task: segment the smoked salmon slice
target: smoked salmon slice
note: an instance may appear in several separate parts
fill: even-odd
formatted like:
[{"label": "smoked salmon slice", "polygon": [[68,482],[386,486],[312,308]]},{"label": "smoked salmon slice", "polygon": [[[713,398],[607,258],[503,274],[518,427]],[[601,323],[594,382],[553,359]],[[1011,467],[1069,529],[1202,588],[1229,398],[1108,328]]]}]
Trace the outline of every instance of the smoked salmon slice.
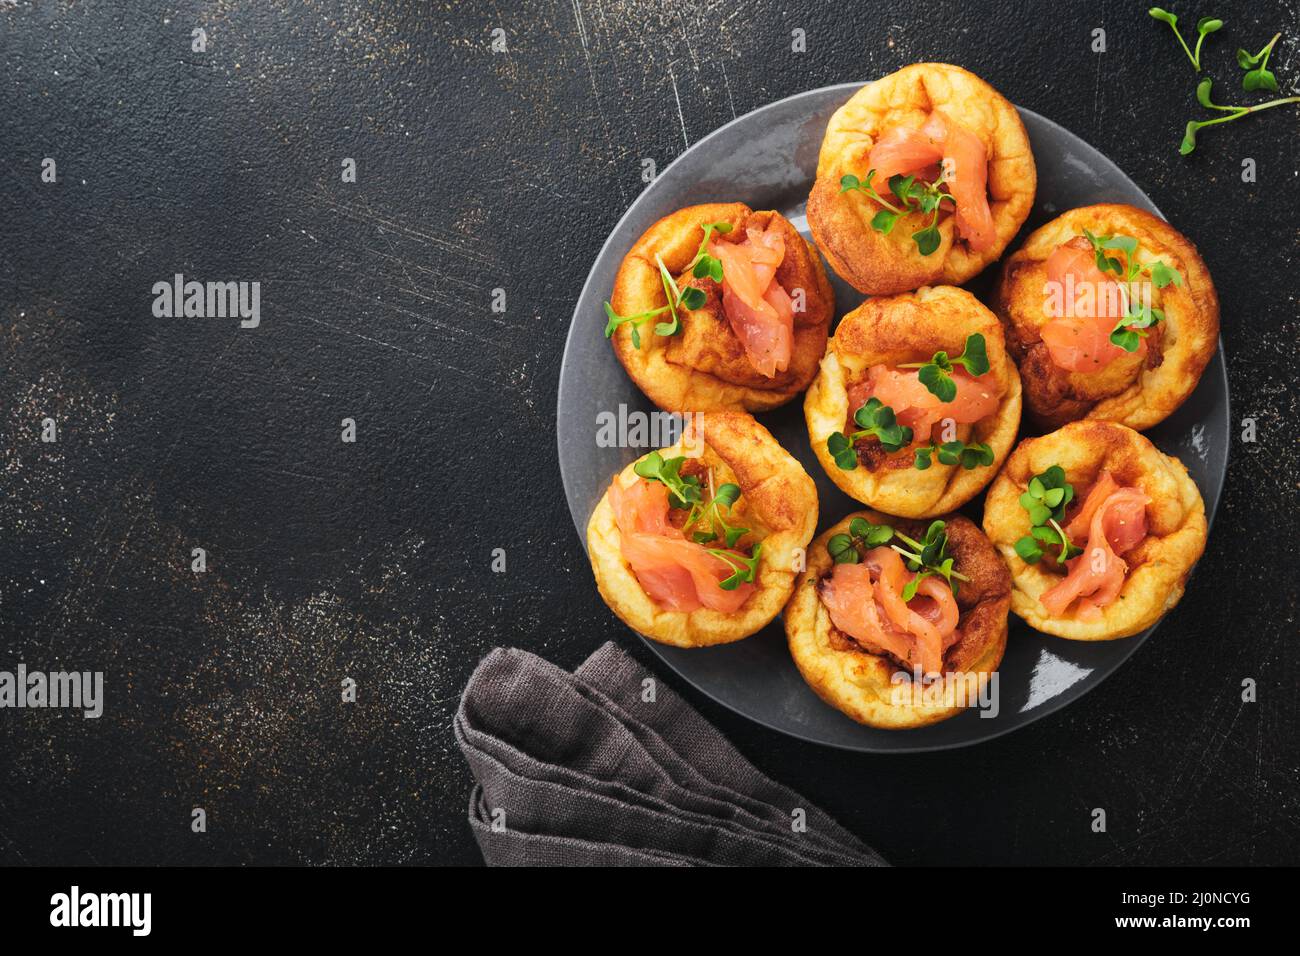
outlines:
[{"label": "smoked salmon slice", "polygon": [[885,131],[869,152],[868,160],[870,168],[877,170],[872,184],[880,195],[889,197],[889,179],[895,175],[908,175],[939,164],[943,158],[942,131],[938,143],[923,131],[897,125]]},{"label": "smoked salmon slice", "polygon": [[[1114,482],[1109,473],[1104,473],[1079,510],[1082,515],[1096,494],[1104,492],[1104,497],[1094,506],[1088,521],[1088,542],[1082,554],[1066,562],[1067,575],[1061,582],[1044,592],[1038,600],[1053,617],[1064,617],[1072,604],[1078,599],[1077,616],[1082,620],[1094,619],[1100,615],[1100,610],[1114,601],[1122,590],[1128,566],[1119,554],[1129,551],[1146,536],[1145,506],[1151,501],[1140,489],[1117,487],[1110,491],[1106,481]],[[1069,528],[1077,527],[1073,519]]]},{"label": "smoked salmon slice", "polygon": [[[718,585],[735,571],[730,563],[710,553],[702,545],[686,539],[682,531],[669,522],[668,488],[662,484],[639,479],[626,488],[616,476],[607,492],[620,534],[621,552],[647,595],[658,605],[672,611],[690,612],[704,607],[725,613],[735,613],[755,589],[753,583],[742,583],[733,590],[725,590]],[[738,557],[747,557],[735,551]]]},{"label": "smoked salmon slice", "polygon": [[788,368],[793,348],[794,312],[792,299],[775,280],[775,273],[785,256],[785,240],[779,225],[774,221],[764,230],[748,228],[745,241],[737,243],[716,239],[710,243],[709,252],[722,263],[723,271],[723,311],[751,363],[759,373],[771,379]]},{"label": "smoked salmon slice", "polygon": [[877,397],[882,404],[892,408],[899,424],[912,428],[915,441],[923,444],[929,441],[934,425],[948,418],[958,424],[970,424],[980,421],[997,411],[1001,393],[991,376],[972,377],[961,368],[956,368],[950,375],[958,391],[952,402],[943,402],[922,384],[915,369],[899,369],[877,364],[869,369],[867,378],[850,388],[848,394],[850,416],[871,397]]},{"label": "smoked salmon slice", "polygon": [[938,111],[933,111],[919,130],[903,127],[892,127],[884,132],[868,154],[868,165],[877,171],[872,185],[880,195],[889,198],[889,177],[896,175],[915,175],[933,183],[938,177],[937,163],[947,174],[944,181],[956,205],[955,222],[958,233],[974,251],[985,251],[993,247],[997,238],[987,192],[988,162],[987,150],[982,140]]},{"label": "smoked salmon slice", "polygon": [[899,553],[888,547],[878,547],[868,552],[859,564],[837,564],[822,589],[821,595],[836,628],[854,638],[880,648],[927,674],[943,672],[943,652],[958,639],[959,610],[948,584],[931,577],[922,579],[912,600],[905,603],[901,593],[914,576],[904,565]]},{"label": "smoked salmon slice", "polygon": [[[1046,261],[1047,278],[1044,293],[1047,302],[1060,305],[1061,315],[1052,315],[1040,330],[1040,335],[1055,365],[1069,372],[1095,372],[1128,353],[1108,340],[1110,333],[1125,310],[1124,293],[1120,285],[1097,268],[1092,244],[1084,236],[1076,236],[1053,251]],[[1146,343],[1142,340],[1135,354],[1145,355]]]}]

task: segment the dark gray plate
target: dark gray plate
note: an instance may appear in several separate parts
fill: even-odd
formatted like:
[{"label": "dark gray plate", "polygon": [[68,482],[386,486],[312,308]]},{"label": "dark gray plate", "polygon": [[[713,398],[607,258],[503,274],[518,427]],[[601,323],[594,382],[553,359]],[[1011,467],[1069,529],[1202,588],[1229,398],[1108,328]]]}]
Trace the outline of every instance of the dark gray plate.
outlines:
[{"label": "dark gray plate", "polygon": [[[806,92],[763,107],[720,128],[685,152],[641,194],[615,228],[595,261],[577,304],[562,363],[557,412],[559,459],[568,504],[584,546],[586,522],[612,476],[648,449],[597,447],[597,414],[619,410],[651,412],[653,407],[626,375],[603,336],[602,302],[608,297],[622,256],[649,225],[679,207],[707,201],[743,201],[752,208],[779,210],[807,235],[804,211],[822,136],[830,115],[861,85],[852,83]],[[864,752],[911,752],[965,746],[1006,733],[1051,713],[1092,689],[1123,663],[1157,628],[1125,640],[1089,644],[1058,639],[1033,631],[1012,614],[1008,648],[1000,669],[1000,713],[989,719],[972,710],[933,726],[902,732],[862,727],[820,701],[805,684],[789,656],[780,620],[745,641],[715,648],[686,650],[646,642],[673,669],[703,693],[760,724],[808,741]],[[1105,201],[1125,202],[1159,214],[1153,203],[1117,166],[1075,135],[1031,111],[1020,109],[1037,160],[1039,180],[1036,205],[1022,235],[1069,208]],[[1226,474],[1230,408],[1221,347],[1192,396],[1175,415],[1147,434],[1162,450],[1183,460],[1200,489],[1212,518]],[[800,398],[785,407],[758,417],[816,480],[821,504],[819,531],[861,506],[835,488],[809,449]],[[829,271],[836,290],[837,317],[864,299]],[[985,293],[996,267],[969,283],[973,292]]]}]

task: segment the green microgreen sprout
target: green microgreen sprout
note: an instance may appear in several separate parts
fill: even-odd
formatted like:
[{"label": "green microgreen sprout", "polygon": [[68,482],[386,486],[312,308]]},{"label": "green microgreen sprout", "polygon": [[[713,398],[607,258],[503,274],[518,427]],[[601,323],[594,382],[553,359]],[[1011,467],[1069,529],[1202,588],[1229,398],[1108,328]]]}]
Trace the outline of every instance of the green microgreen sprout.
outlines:
[{"label": "green microgreen sprout", "polygon": [[848,533],[834,534],[827,542],[828,553],[836,564],[845,563],[858,563],[861,558],[859,547],[869,549],[887,544],[893,539],[894,531],[890,526],[873,524],[866,519],[859,517],[851,520]]},{"label": "green microgreen sprout", "polygon": [[[684,531],[700,523],[700,529],[693,532],[692,538],[696,543],[705,544],[720,538],[724,540],[727,548],[734,548],[739,540],[752,529],[729,525],[723,515],[722,508],[730,516],[732,508],[741,495],[741,488],[733,483],[725,483],[713,491],[708,502],[694,505],[683,528]],[[708,529],[704,528],[701,523],[708,520]],[[710,486],[712,483],[712,476],[710,472]]]},{"label": "green microgreen sprout", "polygon": [[1268,60],[1275,45],[1282,35],[1278,32],[1258,54],[1253,55],[1244,49],[1237,49],[1237,60],[1240,67],[1246,71],[1242,81],[1243,89],[1248,92],[1263,90],[1277,92],[1279,88],[1276,78],[1267,68]]},{"label": "green microgreen sprout", "polygon": [[952,196],[941,189],[943,177],[934,183],[928,183],[913,176],[894,175],[890,177],[888,185],[899,205],[886,200],[871,185],[877,171],[870,169],[864,181],[853,175],[846,175],[841,178],[841,193],[853,190],[863,191],[883,207],[872,219],[872,228],[883,234],[890,234],[900,217],[907,213],[918,212],[931,215],[926,226],[911,235],[921,254],[927,256],[938,250],[942,238],[937,225],[940,204],[946,199],[956,205]]},{"label": "green microgreen sprout", "polygon": [[989,444],[977,442],[968,444],[955,440],[938,444],[932,441],[929,445],[918,446],[915,450],[914,468],[918,470],[926,470],[931,467],[933,455],[943,464],[953,466],[960,464],[963,469],[970,470],[980,466],[991,466],[994,461],[994,454]]},{"label": "green microgreen sprout", "polygon": [[1020,506],[1027,511],[1031,524],[1031,533],[1017,540],[1013,548],[1027,564],[1036,564],[1043,556],[1045,546],[1059,547],[1058,563],[1062,564],[1069,559],[1082,553],[1082,549],[1073,544],[1061,526],[1067,505],[1074,499],[1074,490],[1060,465],[1054,465],[1031,479],[1026,490],[1019,498]]},{"label": "green microgreen sprout", "polygon": [[961,366],[973,377],[978,377],[988,372],[990,366],[987,358],[985,337],[980,333],[973,333],[967,337],[962,354],[954,358],[950,358],[947,351],[936,351],[930,361],[925,363],[906,363],[898,367],[918,369],[918,378],[928,391],[944,402],[950,402],[955,399],[957,391],[956,385],[950,374],[956,366]]},{"label": "green microgreen sprout", "polygon": [[883,405],[879,399],[872,397],[855,412],[853,419],[860,429],[847,436],[840,432],[833,432],[827,442],[827,449],[841,470],[854,470],[859,462],[853,444],[866,437],[875,436],[887,452],[895,452],[912,443],[913,431],[910,427],[898,425],[892,408]]},{"label": "green microgreen sprout", "polygon": [[719,582],[719,586],[724,590],[735,590],[741,583],[750,583],[754,581],[762,547],[761,541],[754,548],[751,556],[747,558],[730,550],[714,549],[707,549],[707,553],[725,561],[734,569],[732,575]]},{"label": "green microgreen sprout", "polygon": [[716,282],[721,283],[723,278],[723,269],[721,261],[708,252],[708,244],[714,232],[722,234],[730,233],[733,227],[729,222],[703,224],[703,238],[695,256],[687,266],[686,271],[690,271],[696,279],[711,278]]},{"label": "green microgreen sprout", "polygon": [[[707,302],[707,296],[704,291],[691,285],[681,291],[658,253],[655,258],[667,304],[658,308],[627,316],[619,315],[608,300],[603,305],[607,320],[603,334],[609,339],[621,325],[630,324],[632,345],[639,350],[642,345],[640,325],[667,312],[671,314],[671,321],[657,323],[654,328],[655,333],[662,336],[673,336],[681,329],[680,316],[677,310],[679,306],[691,310],[699,309]],[[707,254],[707,244],[713,232],[726,233],[733,227],[728,223],[711,223],[703,225],[704,237],[696,255],[687,268],[697,279],[708,275],[721,283],[722,267],[720,261]]]},{"label": "green microgreen sprout", "polygon": [[679,509],[692,508],[701,502],[702,490],[699,478],[693,475],[681,476],[680,471],[686,460],[683,455],[665,460],[657,450],[638,461],[634,468],[634,473],[640,477],[660,482],[668,488],[670,506]]},{"label": "green microgreen sprout", "polygon": [[1212,80],[1207,77],[1198,84],[1197,91],[1198,102],[1203,106],[1229,114],[1212,120],[1200,121],[1189,121],[1179,150],[1182,155],[1187,155],[1195,149],[1197,142],[1197,133],[1203,128],[1237,120],[1250,114],[1283,105],[1300,102],[1300,96],[1291,96],[1274,99],[1247,107],[1216,104],[1210,98]]},{"label": "green microgreen sprout", "polygon": [[1197,73],[1201,72],[1200,53],[1206,36],[1219,30],[1224,26],[1224,20],[1208,17],[1200,19],[1197,24],[1198,37],[1194,51],[1187,46],[1178,27],[1178,20],[1177,16],[1159,7],[1153,7],[1148,10],[1149,16],[1168,25],[1174,33],[1177,39]]},{"label": "green microgreen sprout", "polygon": [[945,521],[937,520],[930,524],[922,540],[917,541],[898,531],[893,535],[910,547],[910,551],[896,544],[890,546],[906,559],[908,569],[917,574],[904,588],[901,596],[905,602],[915,597],[918,585],[924,578],[932,575],[943,577],[956,595],[960,582],[969,582],[969,578],[954,570],[954,559],[947,555],[947,537]]}]

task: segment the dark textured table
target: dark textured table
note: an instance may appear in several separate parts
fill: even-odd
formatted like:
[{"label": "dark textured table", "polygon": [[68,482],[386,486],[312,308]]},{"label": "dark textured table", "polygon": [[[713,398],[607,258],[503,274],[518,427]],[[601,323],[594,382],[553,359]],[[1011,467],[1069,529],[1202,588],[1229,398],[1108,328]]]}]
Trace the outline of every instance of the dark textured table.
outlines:
[{"label": "dark textured table", "polygon": [[[470,779],[449,732],[458,690],[489,647],[515,644],[570,667],[611,637],[646,662],[651,657],[600,602],[559,486],[553,429],[558,363],[575,296],[605,235],[640,189],[643,159],[664,167],[687,146],[736,115],[805,88],[878,76],[915,60],[947,60],[975,70],[1015,102],[1056,120],[1109,154],[1201,248],[1219,287],[1236,425],[1254,418],[1259,440],[1234,443],[1225,500],[1190,591],[1157,636],[1094,694],[1027,729],[965,751],[899,758],[867,757],[810,747],[759,728],[686,691],[761,769],[803,791],[897,863],[1295,863],[1300,849],[1295,557],[1297,493],[1298,114],[1292,106],[1206,131],[1193,157],[1176,154],[1185,121],[1198,115],[1194,73],[1171,35],[1133,3],[566,3],[84,3],[5,3],[0,8],[0,668],[104,670],[105,715],[94,721],[64,711],[0,710],[0,861],[11,863],[443,863],[480,859],[464,818]],[[1233,51],[1284,32],[1272,64],[1286,92],[1300,87],[1300,8],[1224,2],[1182,16],[1215,13],[1229,22],[1204,53],[1221,102],[1242,99]],[[260,327],[225,318],[155,318],[151,288],[179,272],[189,279],[261,282]],[[343,678],[357,681],[358,703],[340,703]],[[191,832],[192,808],[207,810],[207,833]],[[492,549],[507,549],[506,573],[490,571]],[[190,571],[194,547],[207,550],[207,572]],[[1258,703],[1242,703],[1243,679],[1257,681]],[[356,443],[341,442],[342,419],[356,420]],[[1107,809],[1107,833],[1089,827],[1096,807]],[[44,418],[56,420],[58,441],[40,441]],[[790,52],[793,30],[805,30],[807,53]],[[1243,159],[1255,160],[1258,182],[1242,183]],[[41,181],[44,158],[56,160],[57,182]],[[341,181],[344,159],[356,160],[356,183]],[[1106,30],[1106,53],[1091,50],[1096,27]],[[505,289],[506,312],[492,311],[493,289]]]}]

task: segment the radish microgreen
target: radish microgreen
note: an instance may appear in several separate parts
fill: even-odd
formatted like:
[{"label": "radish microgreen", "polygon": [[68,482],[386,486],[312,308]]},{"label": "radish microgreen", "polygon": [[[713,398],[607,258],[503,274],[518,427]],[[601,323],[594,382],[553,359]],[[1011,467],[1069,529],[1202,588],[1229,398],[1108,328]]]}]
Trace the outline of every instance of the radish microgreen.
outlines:
[{"label": "radish microgreen", "polygon": [[[608,300],[602,305],[608,320],[603,333],[609,339],[621,325],[630,324],[632,345],[639,350],[642,345],[640,325],[665,313],[670,313],[671,321],[655,323],[654,330],[658,336],[671,336],[677,334],[681,326],[678,307],[693,310],[701,308],[707,301],[706,292],[691,285],[681,291],[660,256],[656,253],[655,260],[667,304],[658,308],[627,316],[618,315]],[[721,281],[721,263],[703,252],[704,246],[713,231],[728,232],[732,227],[724,222],[705,225],[705,238],[700,251],[688,268],[697,277],[702,277],[701,266],[705,267],[705,274],[712,275],[716,265],[717,281]]]},{"label": "radish microgreen", "polygon": [[1059,547],[1058,564],[1082,553],[1082,549],[1072,544],[1060,523],[1064,519],[1065,509],[1074,497],[1074,488],[1066,479],[1064,470],[1058,465],[1054,465],[1030,479],[1026,491],[1019,497],[1019,504],[1028,513],[1032,527],[1031,533],[1015,541],[1014,550],[1027,564],[1036,564],[1043,556],[1045,546]]},{"label": "radish microgreen", "polygon": [[635,464],[633,473],[647,480],[659,481],[668,488],[671,507],[679,509],[691,508],[701,503],[702,493],[699,477],[692,475],[683,476],[679,473],[686,460],[684,455],[665,460],[658,451],[653,451]]},{"label": "radish microgreen", "polygon": [[977,442],[969,444],[955,440],[939,444],[933,443],[917,447],[914,451],[915,457],[914,468],[918,470],[926,470],[932,466],[932,456],[937,456],[940,463],[952,466],[960,464],[963,469],[970,470],[980,466],[993,465],[994,453],[989,445]]},{"label": "radish microgreen", "polygon": [[694,505],[682,530],[686,530],[705,520],[708,520],[708,528],[695,531],[691,537],[696,543],[705,544],[721,538],[725,541],[727,548],[734,548],[739,540],[752,529],[729,525],[723,517],[722,508],[730,517],[731,509],[742,493],[740,487],[733,483],[724,483],[714,492],[708,502]]},{"label": "radish microgreen", "polygon": [[927,256],[936,251],[942,238],[937,226],[939,208],[944,199],[956,204],[952,196],[941,190],[942,178],[936,183],[928,183],[913,176],[893,175],[887,184],[899,205],[890,202],[877,193],[872,184],[876,171],[871,168],[863,181],[852,175],[846,175],[841,178],[841,193],[853,190],[865,192],[883,207],[872,219],[871,225],[876,231],[887,235],[891,233],[899,218],[906,213],[915,212],[930,214],[931,218],[926,226],[911,235],[921,254]]},{"label": "radish microgreen", "polygon": [[1282,35],[1278,32],[1259,53],[1252,55],[1244,49],[1237,49],[1237,60],[1240,67],[1246,71],[1242,81],[1243,89],[1248,92],[1263,90],[1277,92],[1279,87],[1275,77],[1267,67],[1268,60],[1275,45]]},{"label": "radish microgreen", "polygon": [[751,556],[747,558],[733,551],[718,549],[707,549],[707,553],[723,560],[732,567],[733,573],[727,578],[719,582],[719,586],[724,590],[735,590],[741,583],[750,583],[754,581],[762,547],[761,541],[754,548]]},{"label": "radish microgreen", "polygon": [[853,418],[860,429],[847,436],[841,432],[833,432],[827,442],[827,449],[841,470],[854,470],[858,463],[857,454],[853,446],[858,441],[866,437],[875,436],[886,451],[895,452],[912,443],[913,431],[910,427],[898,425],[892,408],[883,405],[879,399],[872,397],[856,411]]},{"label": "radish microgreen", "polygon": [[888,544],[894,536],[894,530],[888,525],[875,525],[862,517],[851,519],[848,533],[834,534],[827,542],[828,553],[835,563],[858,563],[861,557],[859,547],[869,549]]},{"label": "radish microgreen", "polygon": [[1224,112],[1228,115],[1205,121],[1189,121],[1180,148],[1180,153],[1185,156],[1195,149],[1199,130],[1206,127],[1234,121],[1250,114],[1283,105],[1300,102],[1300,96],[1289,96],[1246,107],[1215,104],[1210,98],[1212,80],[1207,77],[1198,84],[1197,91],[1198,102],[1203,106]]},{"label": "radish microgreen", "polygon": [[973,333],[967,337],[962,354],[951,359],[946,351],[936,351],[929,362],[902,364],[899,368],[917,368],[919,381],[942,402],[950,402],[955,399],[957,391],[956,385],[950,374],[959,364],[973,377],[981,376],[989,371],[985,337],[980,333]]},{"label": "radish microgreen", "polygon": [[[1183,278],[1177,270],[1162,261],[1145,264],[1138,262],[1137,253],[1140,241],[1132,236],[1112,235],[1097,236],[1084,228],[1084,234],[1092,246],[1098,271],[1112,273],[1127,286],[1146,274],[1158,289],[1164,289],[1170,285],[1183,286]],[[1108,337],[1111,343],[1129,353],[1136,351],[1149,329],[1165,319],[1164,311],[1142,303],[1135,297],[1129,296],[1125,314],[1118,320]],[[1125,257],[1123,261],[1109,253],[1116,250],[1122,252]]]},{"label": "radish microgreen", "polygon": [[1215,18],[1201,18],[1197,24],[1198,38],[1194,53],[1186,44],[1178,27],[1178,18],[1173,14],[1158,7],[1153,7],[1148,10],[1149,16],[1170,26],[1197,73],[1201,72],[1200,53],[1206,36],[1219,30],[1225,25],[1223,20]]},{"label": "radish microgreen", "polygon": [[903,589],[902,597],[905,602],[912,600],[916,594],[918,586],[923,579],[930,576],[941,576],[956,595],[960,582],[969,582],[969,578],[954,570],[954,559],[947,555],[947,542],[946,523],[940,519],[930,524],[922,540],[917,541],[898,531],[893,534],[913,550],[908,550],[896,544],[890,546],[906,560],[907,568],[917,574]]},{"label": "radish microgreen", "polygon": [[[958,582],[968,582],[969,578],[953,570],[954,559],[946,554],[947,542],[946,524],[943,520],[934,521],[928,528],[922,540],[917,541],[887,525],[876,525],[859,516],[851,521],[848,533],[835,534],[827,541],[827,551],[835,564],[856,564],[862,560],[861,550],[888,545],[905,559],[909,570],[915,573],[915,577],[903,588],[902,597],[905,602],[915,598],[919,583],[927,576],[939,576],[945,578],[955,595],[959,586]],[[891,543],[895,539],[902,541],[908,548]]]},{"label": "radish microgreen", "polygon": [[713,233],[727,234],[731,232],[733,227],[729,222],[703,224],[703,238],[695,256],[688,265],[687,269],[696,278],[702,279],[708,277],[719,283],[723,281],[723,268],[720,260],[708,253],[707,248]]}]

